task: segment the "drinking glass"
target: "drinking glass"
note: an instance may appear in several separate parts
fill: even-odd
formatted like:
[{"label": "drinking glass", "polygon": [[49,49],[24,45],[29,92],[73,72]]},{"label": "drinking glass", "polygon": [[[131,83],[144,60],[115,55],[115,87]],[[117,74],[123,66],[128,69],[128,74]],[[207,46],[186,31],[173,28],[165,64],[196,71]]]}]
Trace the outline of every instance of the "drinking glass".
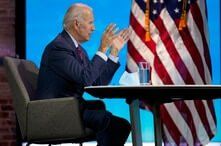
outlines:
[{"label": "drinking glass", "polygon": [[148,85],[150,82],[150,64],[147,62],[139,62],[138,66],[139,68],[139,72],[138,70],[139,74],[140,85]]}]

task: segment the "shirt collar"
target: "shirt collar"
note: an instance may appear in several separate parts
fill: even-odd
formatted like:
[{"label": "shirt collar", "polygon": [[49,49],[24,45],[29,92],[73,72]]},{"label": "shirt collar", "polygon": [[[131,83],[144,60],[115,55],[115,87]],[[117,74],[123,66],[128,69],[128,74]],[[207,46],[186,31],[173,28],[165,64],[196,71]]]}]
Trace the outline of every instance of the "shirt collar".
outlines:
[{"label": "shirt collar", "polygon": [[78,48],[79,45],[75,38],[66,30],[65,31],[67,32],[71,39],[74,43],[76,48]]}]

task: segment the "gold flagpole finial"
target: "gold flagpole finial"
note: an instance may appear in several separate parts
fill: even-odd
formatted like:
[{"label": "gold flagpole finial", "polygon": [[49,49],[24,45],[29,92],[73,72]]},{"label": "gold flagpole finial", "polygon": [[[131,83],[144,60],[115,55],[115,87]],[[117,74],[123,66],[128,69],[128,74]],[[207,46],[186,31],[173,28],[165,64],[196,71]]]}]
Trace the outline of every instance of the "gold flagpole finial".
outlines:
[{"label": "gold flagpole finial", "polygon": [[148,0],[146,0],[146,4],[145,17],[145,31],[146,29],[145,40],[146,42],[151,40],[150,31],[150,1]]},{"label": "gold flagpole finial", "polygon": [[179,25],[179,30],[181,30],[185,27],[187,26],[187,0],[183,0],[182,12]]}]

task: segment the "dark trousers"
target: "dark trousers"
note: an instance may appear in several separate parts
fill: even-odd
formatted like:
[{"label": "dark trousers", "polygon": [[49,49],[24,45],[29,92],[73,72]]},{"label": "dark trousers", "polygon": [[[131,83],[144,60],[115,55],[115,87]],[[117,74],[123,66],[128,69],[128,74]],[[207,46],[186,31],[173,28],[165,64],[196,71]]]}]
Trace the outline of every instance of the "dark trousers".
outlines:
[{"label": "dark trousers", "polygon": [[98,101],[94,102],[86,102],[83,113],[83,120],[86,127],[93,129],[96,133],[97,142],[99,146],[123,146],[127,139],[129,135],[131,127],[128,121],[122,118],[113,115],[109,112],[105,110],[105,107],[102,101]]}]

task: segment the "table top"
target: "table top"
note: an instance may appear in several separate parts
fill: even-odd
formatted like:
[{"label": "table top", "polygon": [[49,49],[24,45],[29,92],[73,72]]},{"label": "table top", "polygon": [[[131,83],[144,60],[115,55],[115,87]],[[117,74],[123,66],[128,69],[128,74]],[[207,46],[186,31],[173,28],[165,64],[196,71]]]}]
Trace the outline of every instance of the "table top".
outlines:
[{"label": "table top", "polygon": [[147,100],[150,102],[158,101],[159,102],[169,102],[177,100],[182,100],[211,99],[220,98],[221,96],[221,85],[151,85],[133,86],[129,86],[116,85],[112,86],[91,86],[85,87],[85,91],[92,95],[93,96],[101,98],[132,98],[136,99],[137,98]]}]

